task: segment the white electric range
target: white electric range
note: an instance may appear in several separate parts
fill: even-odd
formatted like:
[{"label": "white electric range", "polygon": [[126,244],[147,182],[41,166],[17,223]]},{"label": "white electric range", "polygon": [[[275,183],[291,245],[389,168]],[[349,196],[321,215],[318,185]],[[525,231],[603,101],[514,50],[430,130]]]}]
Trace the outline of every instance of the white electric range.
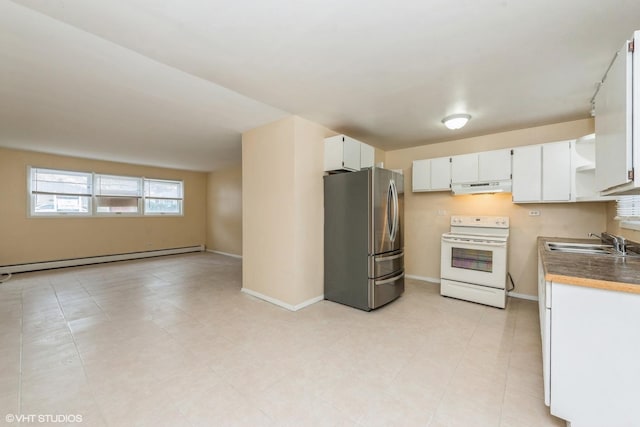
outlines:
[{"label": "white electric range", "polygon": [[442,235],[441,256],[441,295],[479,303],[501,308],[506,308],[507,259],[507,250],[509,231],[509,218],[492,216],[451,216],[451,231]]}]

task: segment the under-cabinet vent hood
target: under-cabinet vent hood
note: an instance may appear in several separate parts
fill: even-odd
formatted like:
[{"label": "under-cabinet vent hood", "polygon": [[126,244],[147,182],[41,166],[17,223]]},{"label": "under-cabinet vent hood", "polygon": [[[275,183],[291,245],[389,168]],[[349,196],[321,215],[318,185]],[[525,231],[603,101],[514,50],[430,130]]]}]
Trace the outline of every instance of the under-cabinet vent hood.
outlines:
[{"label": "under-cabinet vent hood", "polygon": [[452,184],[452,191],[454,195],[472,194],[495,193],[510,193],[512,190],[512,180],[505,180],[503,181],[492,181],[472,183],[456,183]]}]

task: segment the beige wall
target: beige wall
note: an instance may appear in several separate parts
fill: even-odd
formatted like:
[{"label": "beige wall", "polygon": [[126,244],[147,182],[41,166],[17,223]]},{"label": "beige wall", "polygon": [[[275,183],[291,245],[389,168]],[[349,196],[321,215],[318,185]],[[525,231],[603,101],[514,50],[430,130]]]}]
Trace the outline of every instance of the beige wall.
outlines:
[{"label": "beige wall", "polygon": [[[438,279],[440,274],[440,236],[450,228],[449,221],[451,215],[497,215],[510,217],[509,263],[507,267],[517,285],[515,292],[535,296],[537,292],[536,281],[537,271],[536,236],[586,237],[587,232],[599,232],[607,227],[607,203],[512,204],[510,195],[452,196],[450,192],[411,193],[411,163],[415,160],[555,141],[576,138],[593,132],[593,120],[587,119],[576,121],[537,127],[405,149],[386,152],[386,167],[391,169],[402,168],[405,174],[405,234],[406,272],[410,275]],[[528,216],[530,210],[540,211],[540,216]]]},{"label": "beige wall", "polygon": [[207,184],[207,226],[206,245],[207,249],[237,255],[242,255],[242,166],[236,166],[209,173]]},{"label": "beige wall", "polygon": [[[0,210],[0,265],[7,265],[160,249],[183,247],[205,244],[206,174],[201,173],[150,167],[61,156],[0,148],[0,176],[2,200]],[[31,166],[166,179],[184,180],[185,194],[184,217],[148,217],[28,218],[27,166]]]},{"label": "beige wall", "polygon": [[242,142],[243,258],[243,288],[278,300],[286,304],[295,306],[323,294],[323,210],[322,206],[323,194],[323,139],[334,132],[298,117],[293,116],[244,133]]}]

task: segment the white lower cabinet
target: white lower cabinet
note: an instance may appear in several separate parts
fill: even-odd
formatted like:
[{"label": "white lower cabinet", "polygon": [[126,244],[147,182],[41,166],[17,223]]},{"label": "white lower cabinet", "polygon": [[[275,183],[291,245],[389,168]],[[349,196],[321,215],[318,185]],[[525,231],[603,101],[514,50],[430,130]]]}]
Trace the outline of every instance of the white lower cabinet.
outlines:
[{"label": "white lower cabinet", "polygon": [[600,289],[542,280],[539,287],[541,330],[543,349],[543,367],[546,404],[550,406],[550,413],[568,421],[572,427],[640,426],[640,365],[637,360],[640,353],[640,294]]}]

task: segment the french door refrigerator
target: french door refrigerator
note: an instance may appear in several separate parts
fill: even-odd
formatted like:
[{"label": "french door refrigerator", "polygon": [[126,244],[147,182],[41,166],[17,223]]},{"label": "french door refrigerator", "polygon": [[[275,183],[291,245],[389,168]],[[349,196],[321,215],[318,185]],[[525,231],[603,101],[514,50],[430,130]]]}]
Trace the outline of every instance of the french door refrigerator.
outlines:
[{"label": "french door refrigerator", "polygon": [[334,174],[324,176],[324,293],[325,299],[369,311],[392,301],[404,292],[403,211],[403,201],[404,187],[402,174],[375,167],[363,171]]}]

